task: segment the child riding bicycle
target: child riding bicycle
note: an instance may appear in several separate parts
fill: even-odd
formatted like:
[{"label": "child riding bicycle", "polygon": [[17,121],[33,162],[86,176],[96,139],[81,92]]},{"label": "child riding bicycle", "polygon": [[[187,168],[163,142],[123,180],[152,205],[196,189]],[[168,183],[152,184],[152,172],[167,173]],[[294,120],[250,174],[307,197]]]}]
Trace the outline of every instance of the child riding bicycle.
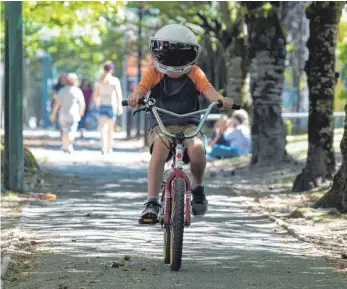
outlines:
[{"label": "child riding bicycle", "polygon": [[[138,106],[141,99],[150,91],[150,97],[156,99],[156,106],[178,114],[185,114],[199,110],[198,96],[201,92],[209,102],[214,102],[220,100],[223,104],[223,108],[227,109],[231,108],[233,103],[232,99],[224,97],[213,88],[200,68],[194,64],[200,52],[200,47],[194,33],[183,25],[171,24],[160,29],[150,41],[150,52],[155,65],[150,67],[132,94],[128,96],[128,106],[133,107]],[[172,158],[172,140],[163,134],[154,116],[150,113],[149,120],[150,129],[148,137],[151,156],[148,172],[148,198],[140,219],[157,219],[160,207],[158,200],[161,186],[165,163]],[[201,132],[196,138],[184,140],[185,154],[185,159],[190,161],[190,169],[193,177],[192,204],[192,213],[196,216],[202,216],[207,212],[208,202],[205,195],[203,182],[206,164],[206,160],[203,136]],[[185,118],[178,118],[161,115],[164,125],[170,133],[183,132],[187,135],[195,130],[200,120],[200,116],[192,116]]]}]

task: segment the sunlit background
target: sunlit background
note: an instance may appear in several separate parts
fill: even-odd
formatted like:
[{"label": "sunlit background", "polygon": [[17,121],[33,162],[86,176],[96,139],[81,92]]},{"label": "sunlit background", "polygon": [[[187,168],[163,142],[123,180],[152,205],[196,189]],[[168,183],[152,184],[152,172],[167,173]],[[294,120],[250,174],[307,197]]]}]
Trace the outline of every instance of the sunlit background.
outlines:
[{"label": "sunlit background", "polygon": [[[141,72],[145,71],[152,63],[148,53],[148,40],[162,26],[169,23],[182,23],[192,29],[198,37],[202,50],[198,63],[217,90],[228,96],[233,96],[230,88],[229,54],[230,49],[234,49],[234,60],[238,58],[237,49],[228,47],[230,41],[228,37],[237,30],[237,38],[243,40],[247,38],[247,28],[243,20],[244,8],[237,1],[225,2],[163,2],[77,1],[54,2],[48,1],[32,2],[23,2],[24,41],[25,53],[24,78],[24,128],[56,128],[49,122],[50,106],[53,85],[57,83],[59,75],[63,73],[74,72],[82,79],[87,79],[94,82],[101,73],[100,67],[105,60],[112,60],[116,66],[115,75],[121,79],[124,98],[132,90],[139,77],[138,66],[138,55],[141,55]],[[306,43],[309,33],[308,21],[305,15],[305,2],[291,2],[287,15],[282,15],[282,21],[286,37],[286,62],[285,77],[282,96],[283,100],[282,108],[288,128],[288,135],[307,133],[308,91],[304,66],[308,54]],[[338,29],[338,37],[336,70],[340,75],[335,91],[335,128],[341,128],[343,124],[343,105],[346,98],[347,82],[347,14],[344,9]],[[117,130],[125,129],[128,135],[144,134],[145,129],[143,123],[138,124],[136,120],[129,122],[129,117],[126,113],[117,123]],[[251,100],[249,89],[249,76],[247,70],[242,90],[242,103],[249,106]],[[1,53],[4,54],[4,1],[1,5]],[[3,57],[0,64],[1,85],[3,94],[4,68]],[[91,115],[88,130],[96,130],[96,120]],[[238,41],[242,49],[246,50],[246,41]],[[233,73],[244,75],[244,71],[238,71],[233,65]]]}]

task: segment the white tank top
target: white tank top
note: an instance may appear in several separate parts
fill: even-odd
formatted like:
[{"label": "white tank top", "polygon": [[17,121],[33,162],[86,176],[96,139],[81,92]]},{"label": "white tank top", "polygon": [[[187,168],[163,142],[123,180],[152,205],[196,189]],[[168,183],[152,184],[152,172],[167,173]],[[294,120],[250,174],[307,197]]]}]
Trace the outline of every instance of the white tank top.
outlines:
[{"label": "white tank top", "polygon": [[112,77],[107,81],[106,82],[100,81],[98,82],[99,88],[100,101],[100,105],[105,106],[111,106],[116,107],[117,105],[117,82],[118,78]]}]

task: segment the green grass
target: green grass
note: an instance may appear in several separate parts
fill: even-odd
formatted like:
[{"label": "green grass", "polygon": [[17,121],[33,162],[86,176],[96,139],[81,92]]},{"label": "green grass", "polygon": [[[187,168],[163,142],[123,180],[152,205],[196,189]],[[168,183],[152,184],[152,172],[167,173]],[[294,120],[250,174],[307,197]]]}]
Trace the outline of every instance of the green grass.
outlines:
[{"label": "green grass", "polygon": [[[307,141],[308,139],[308,134],[305,134],[301,135],[295,135],[287,136],[287,142],[290,143],[298,142],[303,141]],[[334,130],[334,137],[338,137],[338,138],[342,139],[343,131],[344,133],[343,128],[339,128]]]}]

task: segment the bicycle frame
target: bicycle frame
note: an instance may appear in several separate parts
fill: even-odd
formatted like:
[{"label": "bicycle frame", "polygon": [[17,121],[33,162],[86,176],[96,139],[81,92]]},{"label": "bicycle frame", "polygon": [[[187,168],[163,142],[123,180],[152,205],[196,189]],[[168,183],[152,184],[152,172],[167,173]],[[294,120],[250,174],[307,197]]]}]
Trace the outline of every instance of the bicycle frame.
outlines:
[{"label": "bicycle frame", "polygon": [[[159,126],[164,134],[174,140],[175,147],[174,149],[175,153],[173,157],[172,171],[166,181],[163,194],[164,194],[164,225],[170,225],[170,207],[171,203],[169,202],[170,198],[174,199],[175,197],[174,179],[179,177],[183,178],[186,184],[185,214],[185,226],[189,226],[191,222],[190,206],[191,200],[191,186],[190,181],[186,174],[183,171],[183,161],[184,149],[183,142],[184,140],[193,138],[199,133],[209,114],[214,107],[220,105],[219,101],[211,103],[207,109],[201,110],[194,112],[180,115],[154,106],[156,101],[153,99],[145,99],[145,106],[151,110],[157,121]],[[180,118],[204,113],[196,130],[186,136],[184,133],[176,133],[174,134],[167,131],[160,117],[158,112],[164,113],[175,117]]]}]

